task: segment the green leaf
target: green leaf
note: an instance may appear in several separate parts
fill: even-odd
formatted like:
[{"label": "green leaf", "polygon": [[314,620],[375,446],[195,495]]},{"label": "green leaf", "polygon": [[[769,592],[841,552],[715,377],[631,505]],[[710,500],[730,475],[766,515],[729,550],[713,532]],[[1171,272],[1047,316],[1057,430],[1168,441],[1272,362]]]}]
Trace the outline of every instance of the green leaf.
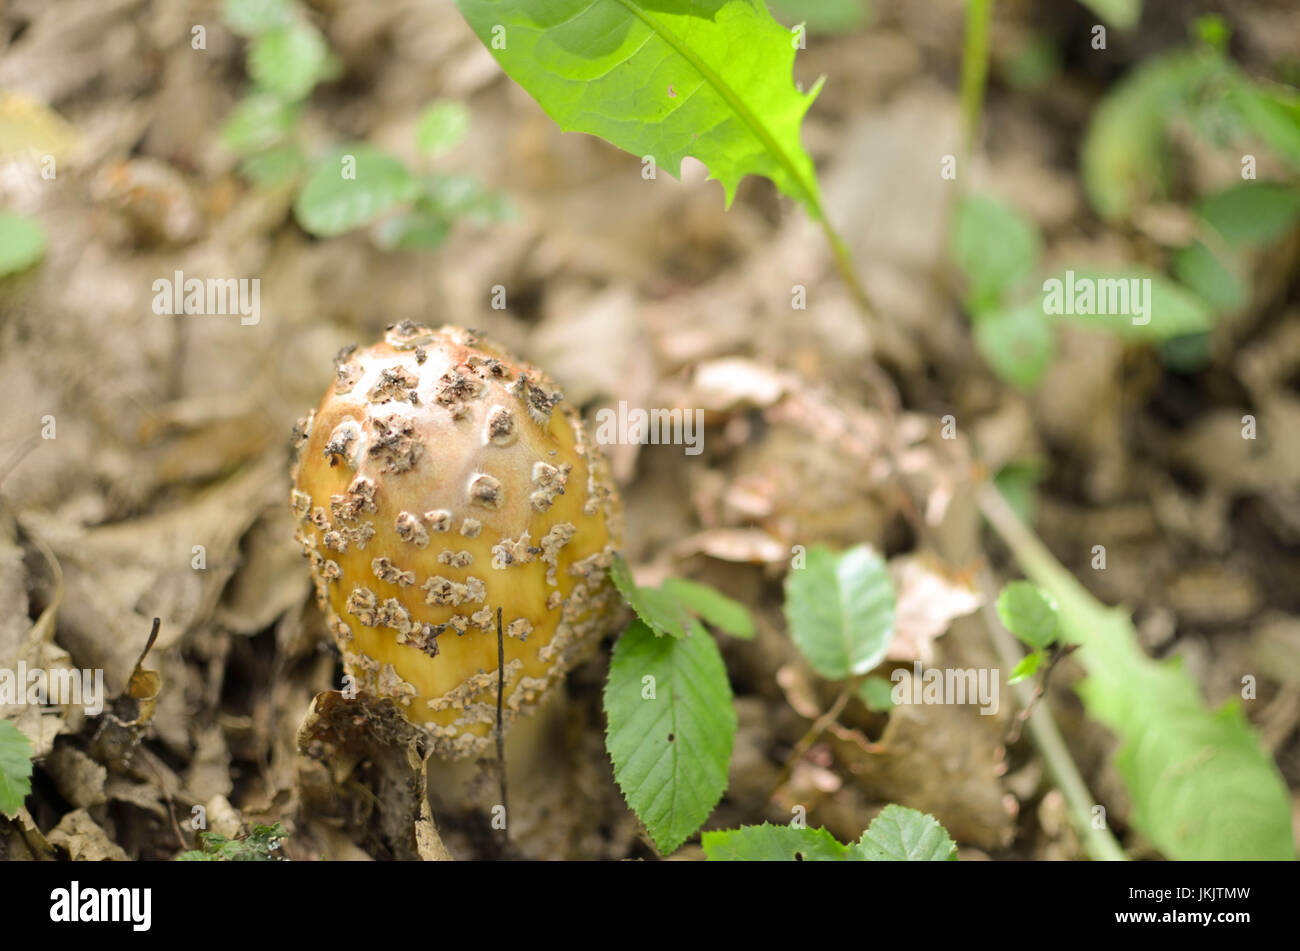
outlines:
[{"label": "green leaf", "polygon": [[295,201],[294,210],[297,221],[303,229],[317,236],[333,236],[372,222],[385,213],[415,197],[419,188],[418,183],[399,159],[363,144],[354,144],[336,149],[319,161]]},{"label": "green leaf", "polygon": [[1193,244],[1175,251],[1170,260],[1170,271],[1174,277],[1208,304],[1219,314],[1231,314],[1248,303],[1248,288],[1237,272],[1238,262],[1226,264],[1202,242],[1198,241]]},{"label": "green leaf", "polygon": [[297,23],[292,26],[277,28],[257,36],[249,52],[248,61],[249,74],[260,87],[290,101],[298,101],[307,97],[317,82],[329,75],[331,68],[329,49],[318,31],[304,23]]},{"label": "green leaf", "polygon": [[36,220],[16,214],[0,212],[0,277],[26,270],[40,260],[44,253],[46,245],[45,231]]},{"label": "green leaf", "polygon": [[749,611],[741,604],[708,586],[683,579],[669,577],[661,586],[663,591],[683,604],[706,622],[733,636],[751,640],[755,635],[754,623]]},{"label": "green leaf", "polygon": [[973,333],[976,347],[997,376],[1020,389],[1030,390],[1040,381],[1051,361],[1055,347],[1055,330],[1036,302],[1028,302],[1018,306],[975,312]]},{"label": "green leaf", "polygon": [[609,571],[616,587],[636,614],[657,636],[668,635],[675,638],[686,638],[690,633],[691,620],[677,598],[657,589],[637,586],[625,561],[620,557],[616,557]]},{"label": "green leaf", "polygon": [[858,695],[870,711],[879,713],[891,710],[894,706],[892,697],[893,687],[890,681],[878,676],[870,676],[865,679],[859,688]]},{"label": "green leaf", "polygon": [[1013,685],[1034,676],[1041,664],[1044,656],[1041,652],[1036,651],[1023,657],[1013,669],[1008,678],[1008,684]]},{"label": "green leaf", "polygon": [[801,121],[820,88],[820,82],[808,93],[797,92],[791,79],[795,54],[791,32],[774,21],[761,0],[556,0],[542,5],[533,0],[457,0],[457,7],[503,68],[565,130],[595,134],[638,157],[653,156],[656,166],[679,178],[682,159],[691,155],[708,166],[712,178],[722,183],[728,207],[742,178],[754,173],[771,179],[784,194],[801,202],[814,218],[822,215],[814,168],[799,139]]},{"label": "green leaf", "polygon": [[[1044,315],[1068,319],[1077,326],[1114,333],[1121,337],[1142,342],[1162,341],[1173,337],[1207,331],[1213,326],[1213,312],[1203,300],[1163,275],[1145,268],[1116,269],[1073,268],[1044,282],[1042,303]],[[1079,299],[1082,292],[1089,294],[1088,300]],[[1077,313],[1065,313],[1072,307]]]},{"label": "green leaf", "polygon": [[416,137],[418,148],[425,154],[436,157],[454,148],[468,132],[470,121],[469,111],[462,103],[450,100],[441,100],[430,105],[422,114],[418,123]]},{"label": "green leaf", "polygon": [[408,250],[437,248],[443,244],[451,231],[451,223],[444,215],[418,210],[397,215],[379,222],[375,228],[378,244],[383,248]]},{"label": "green leaf", "polygon": [[282,824],[278,822],[273,825],[258,825],[245,837],[233,839],[216,833],[206,832],[199,833],[200,849],[186,852],[175,857],[174,861],[282,861],[284,856],[277,854],[287,834]]},{"label": "green leaf", "polygon": [[1059,633],[1059,623],[1056,605],[1049,595],[1033,583],[1025,581],[1013,581],[1003,588],[998,598],[996,606],[999,617],[1008,630],[1024,643],[1036,650],[1046,648],[1056,641]]},{"label": "green leaf", "polygon": [[894,633],[895,595],[885,562],[868,546],[859,546],[838,554],[820,545],[808,548],[805,568],[790,570],[785,583],[785,616],[794,641],[815,671],[829,679],[840,679],[870,671],[882,661]]},{"label": "green leaf", "polygon": [[294,13],[291,0],[225,0],[223,11],[223,19],[232,31],[238,35],[252,37],[275,29],[290,26],[294,20]]},{"label": "green leaf", "polygon": [[1089,674],[1078,690],[1089,713],[1113,730],[1122,742],[1115,762],[1133,800],[1133,824],[1168,858],[1178,860],[1295,859],[1289,792],[1282,776],[1235,704],[1211,713],[1205,708],[1197,684],[1175,664],[1153,662],[1141,649],[1128,612],[1101,605],[1030,533],[1003,531],[1026,574],[1057,601],[1063,640],[1082,645],[1076,655]]},{"label": "green leaf", "polygon": [[865,861],[947,861],[956,859],[956,846],[942,825],[933,817],[913,809],[892,804],[885,807],[870,825],[859,841],[850,847],[851,856]]},{"label": "green leaf", "polygon": [[1027,524],[1033,524],[1036,505],[1037,485],[1044,479],[1043,465],[1031,462],[1009,464],[999,471],[994,478],[995,486],[1021,520]]},{"label": "green leaf", "polygon": [[450,220],[464,217],[473,220],[484,222],[503,220],[513,217],[513,209],[504,197],[486,190],[480,181],[472,176],[463,174],[431,174],[423,177],[421,184],[422,200],[438,213]]},{"label": "green leaf", "polygon": [[1279,183],[1248,181],[1230,187],[1203,199],[1198,209],[1200,216],[1230,247],[1237,248],[1269,244],[1293,229],[1300,214],[1300,189]]},{"label": "green leaf", "polygon": [[27,737],[10,721],[0,719],[0,813],[12,818],[23,805],[25,799],[31,792],[30,777],[33,769],[32,762],[33,749]]},{"label": "green leaf", "polygon": [[1166,123],[1202,85],[1225,70],[1219,57],[1195,53],[1176,53],[1154,58],[1115,85],[1093,112],[1081,149],[1081,170],[1088,198],[1099,215],[1109,221],[1127,217],[1140,205],[1166,195],[1171,175],[1171,164],[1167,146]]},{"label": "green leaf", "polygon": [[296,146],[281,146],[249,157],[240,163],[240,173],[251,182],[263,188],[271,188],[291,182],[303,172],[306,166],[305,158]]},{"label": "green leaf", "polygon": [[263,93],[255,93],[240,101],[222,126],[221,137],[224,144],[236,154],[246,155],[264,150],[277,145],[291,132],[297,121],[300,109],[297,104],[284,102],[274,95]]},{"label": "green leaf", "polygon": [[703,850],[708,861],[841,861],[845,859],[848,849],[823,828],[796,828],[765,823],[731,830],[709,831],[702,834]]},{"label": "green leaf", "polygon": [[1142,6],[1142,0],[1081,0],[1082,3],[1104,19],[1113,27],[1123,30],[1130,30],[1136,27],[1141,18]]},{"label": "green leaf", "polygon": [[607,719],[606,747],[612,761],[616,782],[662,854],[673,852],[702,825],[723,794],[737,723],[725,667],[713,638],[704,635],[681,639],[658,636],[640,621],[631,624],[615,645],[603,701]]},{"label": "green leaf", "polygon": [[1236,76],[1227,97],[1228,103],[1236,112],[1244,125],[1289,163],[1290,167],[1300,169],[1300,94],[1295,89],[1274,84],[1256,83],[1243,76]]},{"label": "green leaf", "polygon": [[809,32],[821,34],[835,34],[849,32],[864,25],[868,18],[868,0],[770,0],[768,5],[775,17],[785,24],[792,27],[804,22]]},{"label": "green leaf", "polygon": [[1000,302],[1009,290],[1028,276],[1036,265],[1040,250],[1040,238],[1035,225],[1006,204],[987,195],[969,195],[960,200],[955,213],[951,235],[952,255],[965,280],[968,300],[972,309],[980,309]]}]

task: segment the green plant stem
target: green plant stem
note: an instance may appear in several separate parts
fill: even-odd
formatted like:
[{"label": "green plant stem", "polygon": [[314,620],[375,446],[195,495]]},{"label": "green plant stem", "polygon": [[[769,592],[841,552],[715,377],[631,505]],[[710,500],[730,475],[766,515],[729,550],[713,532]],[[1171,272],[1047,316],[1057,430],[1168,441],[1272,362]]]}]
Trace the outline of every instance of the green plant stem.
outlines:
[{"label": "green plant stem", "polygon": [[[1043,760],[1052,779],[1065,797],[1071,818],[1086,850],[1094,859],[1108,861],[1126,861],[1128,856],[1107,828],[1096,829],[1091,822],[1091,812],[1095,802],[1077,768],[1046,704],[1038,704],[1028,720],[1029,733]],[[980,487],[978,500],[981,513],[1012,551],[1024,568],[1031,562],[1046,570],[1065,571],[1046,548],[1023,524],[991,482]],[[985,572],[981,586],[985,591],[984,617],[995,647],[1003,664],[1010,668],[1019,662],[1021,653],[1013,636],[1003,627],[994,608],[992,579]],[[1014,685],[1020,704],[1026,708],[1033,700],[1034,688],[1027,680]]]},{"label": "green plant stem", "polygon": [[961,104],[964,123],[964,138],[966,155],[972,154],[979,126],[988,72],[989,54],[989,41],[993,0],[967,0],[966,26],[961,78]]},{"label": "green plant stem", "polygon": [[836,269],[841,279],[849,290],[856,303],[870,325],[874,326],[877,319],[877,314],[864,286],[859,279],[850,253],[845,243],[819,207],[818,221],[831,248]]}]

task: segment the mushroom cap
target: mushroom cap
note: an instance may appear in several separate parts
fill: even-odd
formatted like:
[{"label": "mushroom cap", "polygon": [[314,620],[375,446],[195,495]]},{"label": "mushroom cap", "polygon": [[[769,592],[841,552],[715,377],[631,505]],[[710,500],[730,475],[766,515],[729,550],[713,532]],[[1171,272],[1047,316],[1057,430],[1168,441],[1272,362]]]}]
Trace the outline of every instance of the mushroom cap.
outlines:
[{"label": "mushroom cap", "polygon": [[622,609],[608,571],[621,531],[621,508],[602,455],[586,435],[581,421],[546,375],[465,329],[447,326],[437,330],[406,322],[390,327],[383,341],[363,350],[345,349],[336,360],[336,379],[314,413],[297,427],[291,506],[324,612],[357,689],[394,700],[409,720],[430,732],[435,751],[446,758],[482,754],[490,744],[496,721],[498,665],[497,610],[501,608],[505,663],[503,722],[532,707],[594,646]]}]

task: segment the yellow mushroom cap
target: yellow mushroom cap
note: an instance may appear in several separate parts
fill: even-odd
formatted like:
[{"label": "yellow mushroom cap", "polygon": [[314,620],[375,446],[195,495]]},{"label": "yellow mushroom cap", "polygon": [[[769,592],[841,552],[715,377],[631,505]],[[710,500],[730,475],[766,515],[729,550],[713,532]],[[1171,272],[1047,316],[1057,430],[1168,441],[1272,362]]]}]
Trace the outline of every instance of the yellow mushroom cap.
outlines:
[{"label": "yellow mushroom cap", "polygon": [[619,609],[619,599],[607,571],[620,538],[621,512],[603,457],[586,436],[581,420],[545,375],[466,330],[449,326],[436,330],[407,322],[390,327],[383,341],[367,349],[340,352],[335,381],[316,411],[298,426],[291,505],[324,611],[357,689],[394,700],[412,722],[426,727],[440,756],[478,755],[488,748],[496,721],[498,653],[496,614],[501,607],[505,660],[504,723],[535,704],[595,644]]}]

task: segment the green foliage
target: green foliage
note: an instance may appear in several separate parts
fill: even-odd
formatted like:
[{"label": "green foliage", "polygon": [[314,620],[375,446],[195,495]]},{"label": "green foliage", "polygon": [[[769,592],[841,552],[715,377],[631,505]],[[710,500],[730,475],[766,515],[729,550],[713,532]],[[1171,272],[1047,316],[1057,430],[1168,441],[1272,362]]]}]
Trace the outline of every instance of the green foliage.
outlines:
[{"label": "green foliage", "polygon": [[30,778],[33,768],[32,760],[33,752],[30,740],[9,720],[0,720],[0,813],[12,818],[23,805],[25,799],[31,792]]},{"label": "green foliage", "polygon": [[973,331],[976,348],[997,376],[1019,388],[1029,390],[1036,386],[1049,366],[1055,350],[1055,332],[1037,300],[973,313]]},{"label": "green foliage", "polygon": [[715,642],[706,634],[681,638],[661,636],[638,620],[626,629],[615,646],[603,699],[607,718],[606,746],[619,787],[660,851],[666,854],[675,850],[701,826],[724,792],[737,723],[725,667]]},{"label": "green foliage", "polygon": [[259,88],[287,102],[295,102],[307,97],[318,82],[336,75],[337,63],[332,59],[324,38],[310,25],[300,22],[260,34],[254,40],[248,55],[248,72]]},{"label": "green foliage", "polygon": [[933,817],[915,810],[891,804],[885,807],[868,828],[859,841],[852,848],[861,859],[869,861],[947,861],[956,859],[956,846],[942,825]]},{"label": "green foliage", "polygon": [[188,851],[176,856],[175,861],[284,861],[283,855],[277,854],[287,833],[280,822],[271,825],[258,825],[246,836],[233,839],[213,832],[203,832],[199,834],[200,849]]},{"label": "green foliage", "polygon": [[1300,215],[1300,188],[1272,182],[1246,181],[1205,197],[1198,207],[1200,217],[1228,247],[1239,248],[1269,244],[1293,230]]},{"label": "green foliage", "polygon": [[611,568],[611,576],[620,592],[639,618],[657,634],[681,638],[694,633],[706,634],[699,622],[699,618],[733,636],[752,639],[755,626],[747,608],[707,586],[681,579],[669,578],[657,589],[636,585],[625,560],[618,556]]},{"label": "green foliage", "polygon": [[662,590],[711,625],[733,636],[751,640],[755,634],[754,622],[747,609],[738,602],[705,585],[679,578],[668,578],[662,586]]},{"label": "green foliage", "polygon": [[791,80],[795,51],[790,31],[774,21],[761,0],[561,0],[542,5],[527,0],[457,0],[457,7],[506,72],[565,130],[594,134],[639,157],[652,156],[657,166],[679,177],[681,160],[691,155],[708,166],[711,177],[722,184],[728,207],[742,178],[754,173],[771,179],[784,194],[801,202],[813,218],[823,217],[813,163],[798,140],[802,120],[821,84],[802,94]]},{"label": "green foliage", "polygon": [[821,545],[808,548],[805,568],[789,572],[785,584],[785,616],[794,641],[812,668],[829,680],[867,673],[882,661],[894,634],[895,594],[884,560],[868,546],[858,546],[838,554]]},{"label": "green foliage", "polygon": [[1128,613],[1099,604],[1037,541],[1026,539],[1015,542],[1016,554],[1029,577],[1057,603],[1062,640],[1082,645],[1077,655],[1089,673],[1079,690],[1088,712],[1115,732],[1122,743],[1115,763],[1133,800],[1133,824],[1170,859],[1292,859],[1295,854],[1288,790],[1276,766],[1234,702],[1212,712],[1205,708],[1197,685],[1177,664],[1154,662],[1143,653]]},{"label": "green foliage", "polygon": [[[1213,313],[1205,302],[1189,291],[1163,275],[1149,269],[1137,267],[1116,268],[1078,267],[1065,269],[1074,271],[1073,285],[1076,289],[1087,282],[1095,292],[1094,302],[1099,308],[1102,289],[1110,286],[1131,286],[1132,281],[1150,281],[1150,294],[1145,303],[1150,309],[1141,323],[1133,321],[1137,315],[1136,300],[1131,300],[1124,314],[1068,314],[1063,317],[1079,327],[1113,333],[1127,339],[1140,342],[1158,342],[1179,336],[1207,331],[1213,326]],[[1054,276],[1064,288],[1064,297],[1068,300],[1070,284],[1066,272]],[[1138,288],[1145,299],[1147,285],[1139,283]],[[1122,282],[1122,285],[1111,285],[1106,282]]]},{"label": "green foliage", "polygon": [[1107,23],[1116,28],[1124,30],[1130,30],[1136,27],[1141,18],[1142,6],[1142,0],[1081,0],[1082,3],[1104,19]]},{"label": "green foliage", "polygon": [[824,828],[803,828],[766,823],[729,830],[706,831],[701,838],[707,861],[842,861],[848,858],[849,848],[839,842]]},{"label": "green foliage", "polygon": [[317,162],[294,203],[294,213],[299,224],[310,233],[320,236],[333,236],[373,222],[396,207],[414,199],[419,191],[418,182],[399,159],[360,143],[338,146]]},{"label": "green foliage", "polygon": [[45,231],[36,220],[17,214],[0,212],[0,277],[26,270],[40,260],[44,253],[46,245]]},{"label": "green foliage", "polygon": [[1057,607],[1052,598],[1036,585],[1026,581],[1014,581],[1003,587],[996,604],[997,613],[1005,627],[1021,641],[1035,650],[1040,650],[1049,646],[1057,640],[1059,629]]},{"label": "green foliage", "polygon": [[226,0],[223,11],[223,18],[232,31],[244,37],[255,37],[266,32],[291,25],[294,21],[294,9],[291,0]]},{"label": "green foliage", "polygon": [[1035,651],[1021,658],[1008,676],[1008,683],[1013,685],[1022,681],[1033,677],[1037,672],[1044,658],[1043,651]]},{"label": "green foliage", "polygon": [[965,280],[969,307],[978,310],[997,304],[1029,276],[1038,261],[1041,243],[1037,227],[1003,202],[986,195],[967,195],[960,199],[955,210],[950,240],[953,258]]},{"label": "green foliage", "polygon": [[769,0],[768,5],[773,15],[784,24],[793,27],[803,22],[810,33],[833,34],[845,33],[863,27],[869,19],[869,3],[865,0]]},{"label": "green foliage", "polygon": [[[298,187],[294,205],[295,219],[305,231],[324,238],[371,226],[374,243],[386,249],[428,249],[442,245],[459,219],[487,222],[509,218],[514,211],[504,197],[488,192],[471,176],[422,174],[411,170],[398,158],[362,143],[332,147],[312,161],[305,155],[298,128],[304,102],[319,82],[336,77],[341,67],[321,35],[290,0],[228,0],[224,14],[232,30],[251,39],[247,65],[254,86],[228,117],[221,131],[222,142],[241,159],[239,169],[244,178],[263,188]],[[418,150],[429,159],[442,155],[464,138],[470,121],[464,105],[442,99],[430,105],[420,116],[415,137]],[[345,154],[355,158],[355,167],[346,169],[340,160]]]},{"label": "green foliage", "polygon": [[856,843],[847,846],[840,843],[824,829],[798,828],[768,824],[704,833],[702,840],[706,858],[711,861],[943,861],[956,859],[956,846],[940,823],[932,817],[912,809],[892,804],[885,807]]},{"label": "green foliage", "polygon": [[892,692],[893,688],[891,682],[879,676],[870,676],[865,679],[858,689],[859,697],[870,711],[879,713],[887,712],[893,708]]},{"label": "green foliage", "polygon": [[418,123],[416,136],[417,144],[421,151],[432,158],[453,149],[467,134],[470,122],[469,112],[463,104],[450,100],[440,100],[431,104],[422,114]]}]

